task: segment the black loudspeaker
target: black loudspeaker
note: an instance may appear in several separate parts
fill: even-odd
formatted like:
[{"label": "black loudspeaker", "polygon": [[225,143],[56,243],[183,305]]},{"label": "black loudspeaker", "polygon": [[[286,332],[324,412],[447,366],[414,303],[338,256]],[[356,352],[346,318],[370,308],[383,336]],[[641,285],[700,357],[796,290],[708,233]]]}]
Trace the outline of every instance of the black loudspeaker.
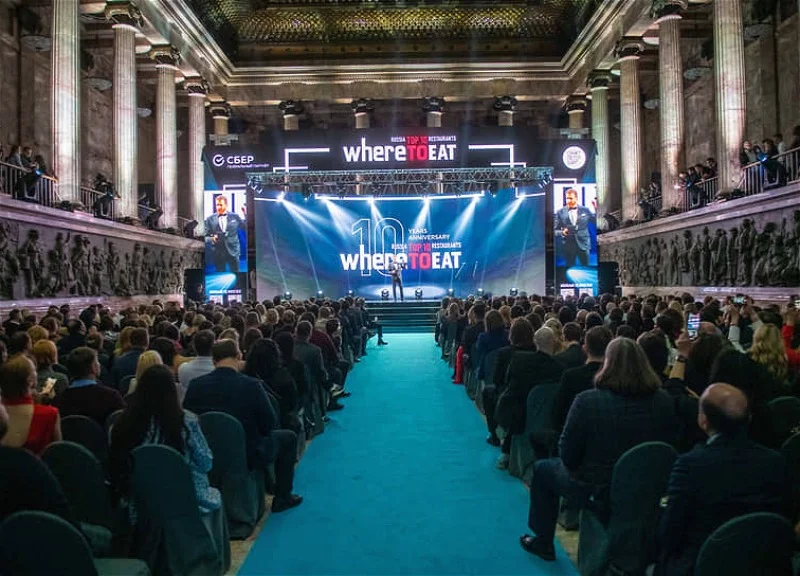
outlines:
[{"label": "black loudspeaker", "polygon": [[205,288],[204,284],[205,276],[203,269],[184,269],[184,302],[185,304],[191,301],[198,302],[205,302]]},{"label": "black loudspeaker", "polygon": [[616,294],[619,283],[619,268],[617,262],[598,262],[598,278],[599,294]]}]

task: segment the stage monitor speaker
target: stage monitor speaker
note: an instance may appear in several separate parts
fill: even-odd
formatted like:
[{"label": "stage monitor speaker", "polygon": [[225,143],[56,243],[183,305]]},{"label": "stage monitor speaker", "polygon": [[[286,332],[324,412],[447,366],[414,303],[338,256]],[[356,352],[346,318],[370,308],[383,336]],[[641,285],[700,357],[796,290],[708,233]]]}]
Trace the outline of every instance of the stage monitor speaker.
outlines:
[{"label": "stage monitor speaker", "polygon": [[204,287],[205,274],[203,269],[189,269],[184,269],[184,302],[187,303],[190,301],[199,302],[205,302],[205,285]]},{"label": "stage monitor speaker", "polygon": [[619,285],[619,270],[617,262],[598,262],[598,288],[600,294],[617,294],[617,289]]}]

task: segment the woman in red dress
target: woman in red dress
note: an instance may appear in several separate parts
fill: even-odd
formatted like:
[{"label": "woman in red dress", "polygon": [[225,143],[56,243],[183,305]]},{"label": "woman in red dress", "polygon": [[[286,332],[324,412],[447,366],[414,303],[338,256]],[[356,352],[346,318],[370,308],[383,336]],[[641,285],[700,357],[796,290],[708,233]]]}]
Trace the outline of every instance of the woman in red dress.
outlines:
[{"label": "woman in red dress", "polygon": [[[10,359],[0,367],[0,391],[2,395],[2,402],[5,406],[9,416],[8,431],[0,442],[5,446],[26,448],[38,456],[50,443],[61,440],[59,411],[53,407],[35,403],[32,394],[36,387],[37,377],[35,366],[27,356],[19,354]],[[49,393],[45,388],[42,393]]]}]

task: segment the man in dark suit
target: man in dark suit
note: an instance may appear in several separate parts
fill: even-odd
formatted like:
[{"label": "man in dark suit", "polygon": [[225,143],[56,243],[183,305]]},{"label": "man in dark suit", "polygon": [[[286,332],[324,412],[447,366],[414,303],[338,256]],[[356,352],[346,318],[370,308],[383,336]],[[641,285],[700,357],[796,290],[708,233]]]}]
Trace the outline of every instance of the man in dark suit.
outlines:
[{"label": "man in dark suit", "polygon": [[302,502],[302,497],[292,493],[294,472],[297,454],[297,437],[294,431],[279,429],[279,418],[259,380],[239,373],[241,354],[236,340],[223,339],[212,345],[212,359],[216,369],[209,374],[192,379],[183,402],[184,408],[198,414],[214,411],[224,412],[236,418],[244,428],[249,469],[266,469],[270,463],[274,463],[276,482],[272,511],[279,512],[298,505]]},{"label": "man in dark suit", "polygon": [[714,384],[705,390],[700,400],[698,425],[709,437],[707,442],[678,457],[670,476],[665,507],[661,519],[660,532],[663,574],[670,576],[686,576],[693,573],[695,561],[700,548],[710,534],[721,525],[734,517],[754,512],[770,512],[785,514],[789,509],[789,485],[786,462],[781,454],[761,446],[748,438],[749,411],[747,398],[743,392],[727,384]]},{"label": "man in dark suit", "polygon": [[236,275],[239,271],[240,251],[239,230],[245,230],[245,223],[240,216],[234,213],[228,212],[228,199],[223,195],[218,195],[215,199],[216,212],[204,220],[206,243],[210,244],[213,261],[218,272],[224,272],[228,270]]},{"label": "man in dark suit", "polygon": [[69,372],[72,378],[71,385],[53,400],[53,405],[58,409],[62,417],[81,415],[92,419],[101,426],[105,426],[108,416],[114,412],[125,408],[125,401],[117,390],[102,385],[99,381],[101,370],[96,351],[87,347],[78,347],[71,352],[66,361]]},{"label": "man in dark suit", "polygon": [[581,345],[582,329],[580,325],[574,322],[567,322],[563,328],[563,333],[566,349],[554,356],[555,360],[561,364],[565,370],[578,367],[584,364],[585,360],[585,356],[584,351]]},{"label": "man in dark suit", "polygon": [[139,357],[149,347],[149,335],[146,328],[136,328],[131,331],[130,340],[130,349],[126,352],[115,358],[112,365],[111,376],[113,386],[124,394],[126,391],[121,389],[121,382],[125,377],[135,375]]},{"label": "man in dark suit", "polygon": [[555,214],[555,226],[556,234],[561,236],[563,251],[567,268],[574,266],[577,259],[580,266],[588,266],[591,247],[591,239],[588,226],[595,220],[595,215],[590,209],[578,205],[578,192],[574,189],[570,189],[565,192],[566,205]]},{"label": "man in dark suit", "polygon": [[395,303],[397,300],[397,288],[400,287],[400,295],[401,303],[404,299],[404,296],[402,278],[402,272],[406,265],[404,262],[399,262],[392,259],[389,263],[387,269],[389,272],[392,279],[392,283],[393,299]]},{"label": "man in dark suit", "polygon": [[[334,389],[332,381],[326,369],[321,349],[310,342],[313,328],[310,322],[301,320],[296,327],[295,334],[294,357],[305,366],[308,379],[308,386],[309,390],[317,389],[320,397],[324,398],[326,394],[331,394],[342,391],[340,387]],[[339,410],[345,407],[332,399],[327,405],[327,410]]]},{"label": "man in dark suit", "polygon": [[594,376],[602,366],[604,359],[605,351],[613,336],[609,330],[603,327],[593,327],[586,333],[584,347],[587,357],[585,365],[565,370],[562,375],[559,387],[555,397],[554,412],[554,429],[560,433],[566,421],[567,415],[574,399],[579,393],[594,387]]}]

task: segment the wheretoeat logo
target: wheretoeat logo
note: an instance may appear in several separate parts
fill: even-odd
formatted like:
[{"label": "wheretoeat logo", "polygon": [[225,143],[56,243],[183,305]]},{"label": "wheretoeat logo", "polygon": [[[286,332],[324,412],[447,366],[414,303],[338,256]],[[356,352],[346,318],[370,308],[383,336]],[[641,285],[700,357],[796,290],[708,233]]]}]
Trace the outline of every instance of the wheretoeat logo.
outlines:
[{"label": "wheretoeat logo", "polygon": [[360,145],[352,146],[342,146],[343,155],[346,163],[431,162],[451,162],[455,160],[457,147],[456,136],[452,135],[437,136],[399,136],[391,138],[391,144],[368,144],[365,136],[361,138]]}]

